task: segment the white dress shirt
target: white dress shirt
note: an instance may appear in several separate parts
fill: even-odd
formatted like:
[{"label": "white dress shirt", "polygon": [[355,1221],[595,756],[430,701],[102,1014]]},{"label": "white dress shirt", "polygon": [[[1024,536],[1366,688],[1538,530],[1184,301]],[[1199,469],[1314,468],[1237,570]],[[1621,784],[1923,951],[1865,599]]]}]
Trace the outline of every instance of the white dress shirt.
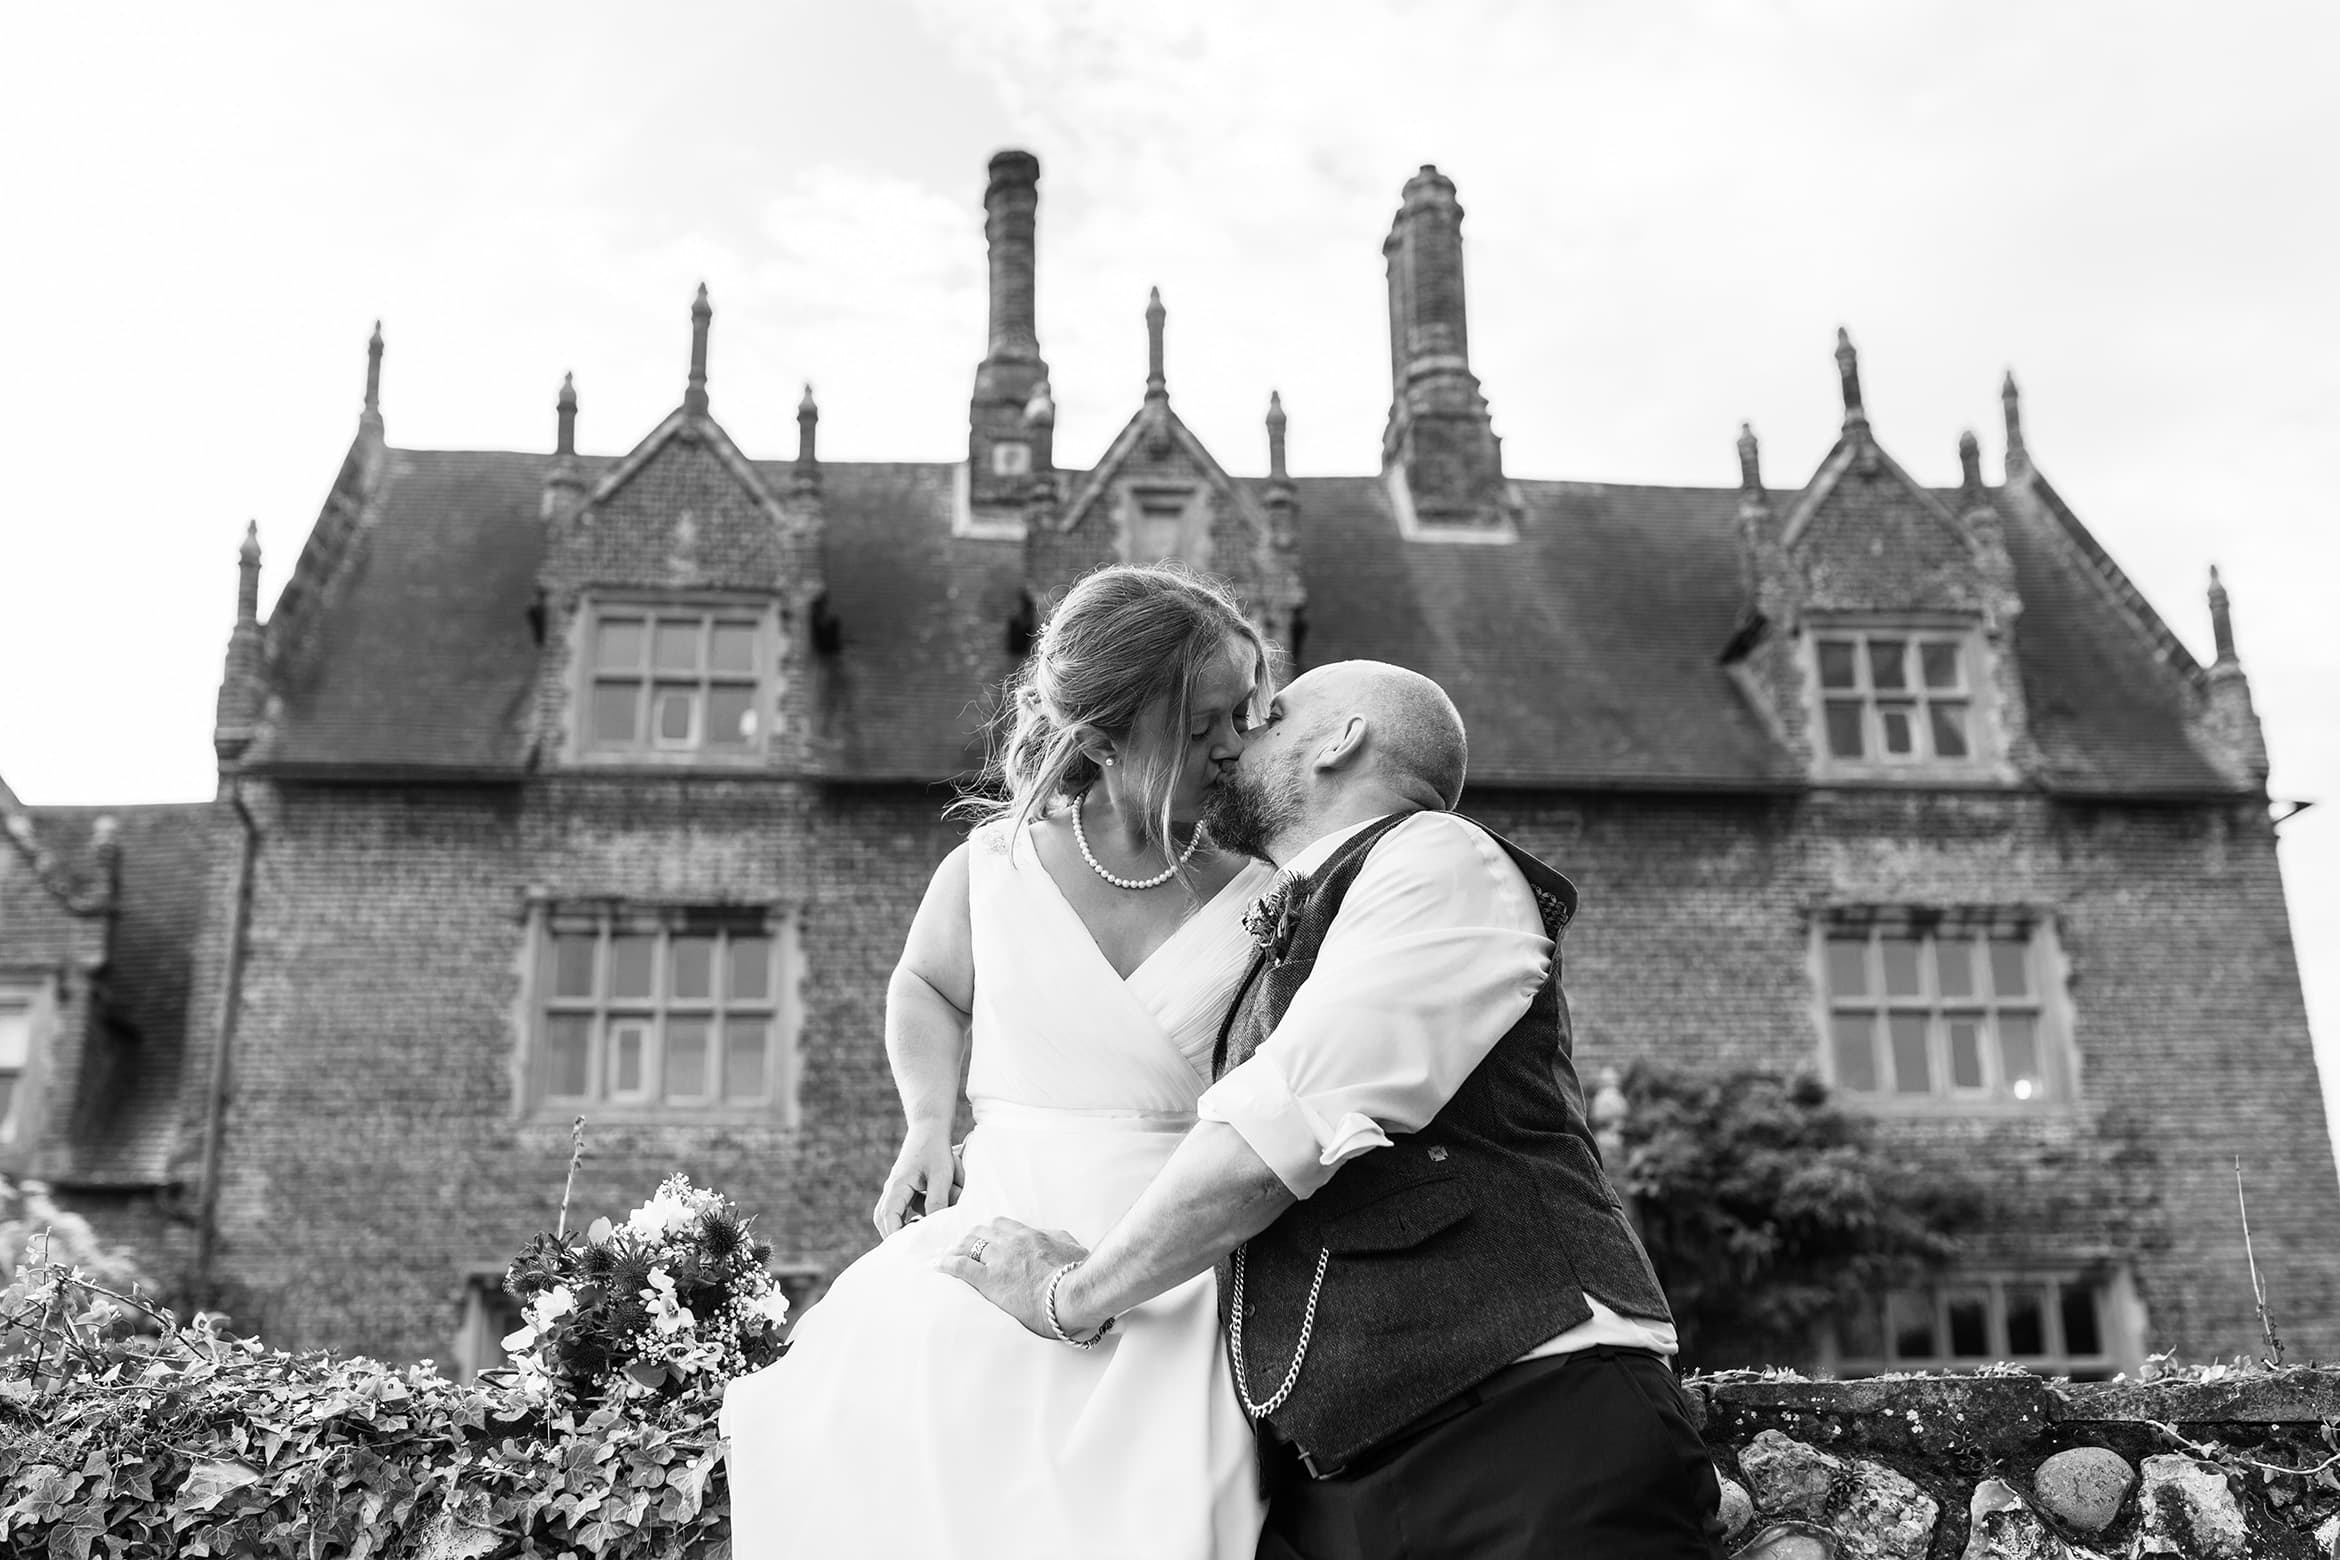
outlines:
[{"label": "white dress shirt", "polygon": [[[1487,832],[1449,813],[1414,813],[1378,841],[1346,894],[1306,978],[1277,1026],[1255,1053],[1201,1095],[1199,1116],[1231,1125],[1299,1199],[1311,1196],[1347,1161],[1428,1124],[1525,1012],[1549,973],[1554,949],[1523,875]],[[1609,1344],[1673,1354],[1677,1343],[1671,1326],[1626,1318],[1587,1295],[1593,1318],[1529,1351],[1526,1359]],[[1311,873],[1374,819],[1316,840],[1285,866],[1286,873]]]}]

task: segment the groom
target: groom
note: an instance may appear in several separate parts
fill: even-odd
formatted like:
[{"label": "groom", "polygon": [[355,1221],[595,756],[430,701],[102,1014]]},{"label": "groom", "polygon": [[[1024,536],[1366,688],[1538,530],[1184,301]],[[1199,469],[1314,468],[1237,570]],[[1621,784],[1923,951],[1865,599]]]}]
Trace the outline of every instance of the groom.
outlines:
[{"label": "groom", "polygon": [[1465,776],[1465,732],[1450,700],[1426,677],[1375,662],[1343,662],[1310,671],[1284,690],[1213,789],[1206,816],[1217,841],[1284,869],[1249,921],[1261,946],[1220,1039],[1220,1078],[1201,1098],[1198,1123],[1151,1186],[1091,1253],[1064,1236],[998,1220],[971,1232],[941,1264],[1040,1335],[1090,1347],[1122,1312],[1215,1264],[1236,1389],[1260,1436],[1269,1503],[1261,1557],[1444,1556],[1720,1557],[1716,1480],[1668,1364],[1675,1338],[1663,1296],[1599,1163],[1572,1063],[1556,944],[1577,903],[1568,880],[1453,810]]}]

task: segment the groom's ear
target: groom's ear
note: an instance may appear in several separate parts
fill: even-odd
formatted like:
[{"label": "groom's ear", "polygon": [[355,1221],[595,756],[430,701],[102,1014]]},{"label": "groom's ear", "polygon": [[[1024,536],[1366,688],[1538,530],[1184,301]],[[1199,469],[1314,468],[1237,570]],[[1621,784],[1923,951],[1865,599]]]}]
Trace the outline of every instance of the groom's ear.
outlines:
[{"label": "groom's ear", "polygon": [[1352,767],[1364,751],[1368,729],[1367,718],[1361,714],[1351,714],[1334,727],[1317,750],[1311,766],[1318,771],[1328,772]]}]

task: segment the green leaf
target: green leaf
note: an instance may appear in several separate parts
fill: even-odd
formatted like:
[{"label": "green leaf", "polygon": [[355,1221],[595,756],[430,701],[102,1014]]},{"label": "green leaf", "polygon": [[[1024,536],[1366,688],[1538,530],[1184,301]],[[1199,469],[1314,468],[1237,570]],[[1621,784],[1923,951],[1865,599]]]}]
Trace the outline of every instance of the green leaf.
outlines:
[{"label": "green leaf", "polygon": [[197,1513],[209,1511],[230,1495],[256,1482],[260,1476],[260,1472],[242,1461],[206,1459],[194,1463],[179,1493],[178,1506],[185,1512]]}]

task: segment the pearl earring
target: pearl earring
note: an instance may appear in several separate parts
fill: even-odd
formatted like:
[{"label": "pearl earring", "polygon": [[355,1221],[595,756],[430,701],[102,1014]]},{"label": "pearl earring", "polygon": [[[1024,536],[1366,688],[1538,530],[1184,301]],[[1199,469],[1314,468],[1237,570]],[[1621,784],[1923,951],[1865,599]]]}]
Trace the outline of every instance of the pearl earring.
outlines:
[{"label": "pearl earring", "polygon": [[1116,761],[1114,757],[1107,756],[1102,759],[1102,764],[1106,767],[1112,767]]}]

